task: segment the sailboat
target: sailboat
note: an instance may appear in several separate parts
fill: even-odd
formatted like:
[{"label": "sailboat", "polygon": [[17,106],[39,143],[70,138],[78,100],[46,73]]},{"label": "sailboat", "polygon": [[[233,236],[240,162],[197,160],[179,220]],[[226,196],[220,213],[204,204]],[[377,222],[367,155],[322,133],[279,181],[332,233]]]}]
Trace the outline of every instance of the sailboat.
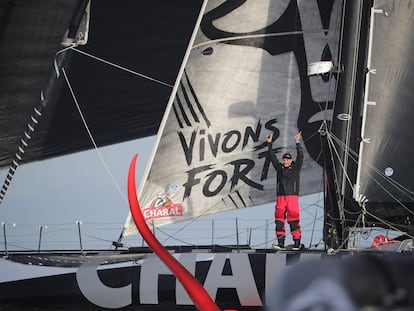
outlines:
[{"label": "sailboat", "polygon": [[[93,84],[98,75],[94,70],[81,83],[102,91],[105,104],[90,98],[87,86],[84,101],[94,102],[89,111],[77,110],[77,122],[64,132],[69,137],[64,142],[52,128],[59,127],[73,112],[60,113],[58,102],[82,102],[65,71],[80,55],[113,65],[103,57],[99,58],[87,51],[92,38],[95,2],[83,1],[65,2],[65,12],[70,12],[54,30],[59,41],[45,59],[52,65],[52,74],[44,74],[32,91],[42,90],[39,103],[28,113],[24,124],[28,129],[23,137],[10,133],[8,145],[14,152],[5,152],[0,160],[3,167],[10,166],[2,191],[3,200],[19,165],[91,148],[90,145],[104,145],[154,134],[158,127],[156,142],[137,191],[142,212],[150,226],[157,227],[206,215],[261,205],[275,200],[276,175],[270,164],[265,139],[269,132],[273,133],[275,153],[293,152],[293,135],[302,130],[305,158],[301,178],[301,195],[323,192],[324,200],[324,249],[276,252],[271,248],[213,247],[172,247],[169,252],[196,277],[220,308],[247,310],[265,309],[275,298],[275,283],[290,265],[300,267],[310,261],[380,253],[378,258],[387,257],[388,251],[411,257],[413,201],[410,150],[409,142],[412,134],[405,126],[413,112],[409,103],[412,91],[411,56],[413,48],[410,34],[414,2],[405,0],[381,1],[298,1],[294,0],[266,1],[212,0],[190,4],[176,0],[165,2],[164,20],[163,31],[171,25],[165,21],[176,4],[190,16],[181,30],[191,25],[181,57],[174,60],[182,65],[166,72],[177,76],[166,100],[157,87],[147,87],[163,80],[147,80],[136,97],[123,87],[116,96],[108,96],[101,84]],[[194,303],[168,267],[147,247],[122,248],[122,240],[137,233],[134,222],[128,216],[120,237],[114,244],[118,249],[110,252],[13,252],[8,249],[0,260],[0,303],[6,307],[83,310],[117,309],[156,310],[166,308],[171,310],[194,309]],[[373,248],[355,249],[350,241],[359,230],[366,232],[377,227],[403,232],[402,237],[377,241]],[[96,129],[100,136],[85,135],[79,141],[79,115],[89,113],[99,119],[100,115],[111,115],[119,110],[112,128]],[[4,15],[11,21],[26,17],[18,3],[10,2]],[[145,55],[143,64],[150,60],[154,50],[144,51],[144,45],[137,46],[130,59]],[[138,4],[126,1],[121,20],[128,21]],[[110,41],[115,36],[110,28],[102,35]],[[154,48],[166,42],[155,39]],[[59,111],[57,120],[52,117],[54,108]],[[91,124],[84,119],[82,130]],[[171,55],[168,45],[164,54]],[[164,114],[153,112],[162,108]]]}]

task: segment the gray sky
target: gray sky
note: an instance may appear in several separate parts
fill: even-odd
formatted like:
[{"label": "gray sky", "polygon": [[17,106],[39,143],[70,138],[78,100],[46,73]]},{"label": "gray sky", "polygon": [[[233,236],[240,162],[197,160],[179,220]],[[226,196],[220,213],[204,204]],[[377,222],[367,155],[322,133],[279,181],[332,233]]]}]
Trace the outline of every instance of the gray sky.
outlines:
[{"label": "gray sky", "polygon": [[[154,137],[101,148],[100,153],[114,179],[109,175],[97,151],[93,150],[19,166],[3,201],[0,207],[0,214],[3,222],[34,223],[43,223],[47,214],[48,222],[57,223],[75,221],[80,219],[86,221],[123,221],[128,212],[128,205],[122,195],[126,196],[126,180],[129,163],[135,153],[139,153],[137,176],[140,176],[150,151],[149,145],[153,145]],[[1,172],[3,180],[8,170],[6,170]],[[123,194],[119,193],[117,186],[122,190]]]},{"label": "gray sky", "polygon": [[[130,161],[135,153],[139,153],[139,159],[137,165],[137,179],[141,176],[155,138],[155,136],[143,139],[101,148],[99,151],[107,166],[107,170],[97,151],[93,150],[19,166],[8,190],[0,207],[0,221],[9,224],[16,224],[15,228],[7,230],[7,236],[12,237],[15,232],[21,231],[23,227],[32,227],[38,232],[37,225],[48,225],[48,229],[56,225],[56,230],[64,224],[76,226],[76,221],[80,220],[85,223],[111,223],[113,239],[120,233],[125,219],[129,211],[129,207],[126,200],[127,174]],[[2,183],[7,173],[7,169],[1,171]],[[50,230],[45,230],[46,235]],[[104,232],[107,237],[108,232]]]}]

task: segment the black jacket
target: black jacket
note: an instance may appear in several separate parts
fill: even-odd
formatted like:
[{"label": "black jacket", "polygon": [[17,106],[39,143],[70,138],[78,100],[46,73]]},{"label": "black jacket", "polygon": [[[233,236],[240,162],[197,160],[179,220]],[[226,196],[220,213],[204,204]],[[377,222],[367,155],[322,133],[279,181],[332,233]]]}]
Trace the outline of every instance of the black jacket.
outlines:
[{"label": "black jacket", "polygon": [[277,195],[298,195],[299,189],[300,170],[302,166],[303,160],[303,152],[300,143],[296,143],[297,155],[296,160],[288,167],[284,167],[282,163],[279,162],[272,147],[272,143],[268,143],[268,150],[270,155],[270,159],[273,165],[277,172]]}]

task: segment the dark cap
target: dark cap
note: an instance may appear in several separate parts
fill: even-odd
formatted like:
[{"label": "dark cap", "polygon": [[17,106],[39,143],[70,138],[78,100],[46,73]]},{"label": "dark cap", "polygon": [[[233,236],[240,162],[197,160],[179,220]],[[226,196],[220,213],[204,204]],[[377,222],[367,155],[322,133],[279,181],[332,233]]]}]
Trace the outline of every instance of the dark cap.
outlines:
[{"label": "dark cap", "polygon": [[287,158],[285,159],[292,159],[292,157],[290,153],[285,153],[282,157],[283,159]]}]

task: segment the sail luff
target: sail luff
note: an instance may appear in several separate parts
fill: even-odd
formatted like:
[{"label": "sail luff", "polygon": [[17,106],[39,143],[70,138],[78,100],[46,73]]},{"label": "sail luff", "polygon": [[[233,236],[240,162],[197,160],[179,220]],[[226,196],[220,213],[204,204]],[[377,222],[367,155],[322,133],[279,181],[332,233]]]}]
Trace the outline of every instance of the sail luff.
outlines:
[{"label": "sail luff", "polygon": [[168,115],[172,108],[173,102],[182,78],[186,64],[188,60],[198,30],[205,10],[207,5],[208,0],[204,0],[192,34],[190,38],[188,46],[179,71],[177,77],[177,78],[170,96],[165,112],[161,121],[157,136],[147,165],[140,182],[138,189],[138,193],[140,193],[145,184],[145,181],[148,176],[149,171],[152,165],[156,151],[160,141],[163,130],[164,130]]},{"label": "sail luff", "polygon": [[360,104],[362,98],[363,82],[365,63],[366,36],[368,24],[370,1],[346,1],[343,8],[344,12],[344,18],[342,26],[341,49],[339,59],[341,60],[339,78],[331,129],[333,135],[342,143],[338,157],[333,157],[333,168],[336,174],[336,180],[330,180],[334,176],[328,174],[328,184],[335,188],[337,204],[331,199],[326,209],[330,214],[331,221],[337,234],[339,246],[346,247],[347,229],[358,217],[348,211],[352,210],[360,211],[353,197],[353,188],[355,182],[356,164],[352,158],[351,151],[357,148],[360,124],[359,116]]},{"label": "sail luff", "polygon": [[[358,54],[360,38],[362,26],[361,23],[363,2],[360,2],[357,11],[357,23],[355,29],[353,29],[353,35],[355,36],[355,40],[352,46],[353,52],[351,85],[356,86],[357,82],[357,74]],[[344,170],[345,174],[342,174],[341,193],[342,200],[341,204],[343,208],[344,206],[343,197],[345,197],[345,193],[347,181],[346,177],[348,168],[349,160],[349,156],[351,135],[352,117],[347,121],[346,121],[344,142],[345,146],[343,153]],[[355,101],[355,97],[356,87],[351,87],[351,93],[348,101],[346,113],[350,116],[353,116],[354,107]]]},{"label": "sail luff", "polygon": [[[177,78],[170,96],[165,112],[161,121],[156,140],[154,144],[148,161],[140,182],[139,186],[137,190],[140,195],[147,179],[150,170],[164,129],[168,115],[172,109],[172,107],[181,79],[193,45],[205,10],[208,2],[208,0],[204,0],[202,5],[197,19],[187,48],[181,65],[178,73]],[[122,235],[125,236],[132,235],[137,233],[136,227],[133,225],[133,221],[131,217],[131,213],[129,213],[123,228]]]},{"label": "sail luff", "polygon": [[[369,143],[369,138],[367,139],[365,135],[366,129],[366,125],[367,111],[368,105],[373,103],[369,103],[368,96],[364,96],[363,105],[362,119],[361,130],[361,140],[359,146],[359,151],[356,180],[355,189],[355,197],[358,201],[360,197],[360,185],[362,161],[362,156],[365,143]],[[374,26],[375,14],[382,14],[384,10],[379,10],[372,7],[371,12],[369,32],[368,44],[367,57],[367,72],[365,76],[365,94],[369,94],[370,78],[372,73],[371,70],[371,55],[372,51]]]}]

